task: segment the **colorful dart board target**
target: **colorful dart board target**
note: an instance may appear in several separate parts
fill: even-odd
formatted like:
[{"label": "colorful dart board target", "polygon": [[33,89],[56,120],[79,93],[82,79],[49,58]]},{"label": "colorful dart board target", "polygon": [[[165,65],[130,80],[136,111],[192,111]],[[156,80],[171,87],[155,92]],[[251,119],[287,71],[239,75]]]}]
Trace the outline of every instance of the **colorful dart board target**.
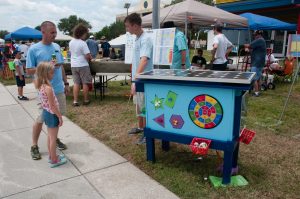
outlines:
[{"label": "colorful dart board target", "polygon": [[210,129],[216,127],[222,120],[223,114],[223,110],[221,105],[216,99],[211,96],[203,94],[195,97],[192,99],[189,105],[188,112],[189,110],[189,115],[194,124],[195,124],[201,128],[208,129]]}]

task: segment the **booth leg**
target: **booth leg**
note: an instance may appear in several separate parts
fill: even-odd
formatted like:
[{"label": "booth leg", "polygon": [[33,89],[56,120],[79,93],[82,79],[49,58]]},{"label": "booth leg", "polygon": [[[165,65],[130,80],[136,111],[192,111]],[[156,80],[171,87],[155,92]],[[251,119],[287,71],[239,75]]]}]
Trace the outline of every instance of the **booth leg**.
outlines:
[{"label": "booth leg", "polygon": [[152,138],[146,137],[146,145],[147,157],[147,161],[152,161],[154,164],[155,160],[155,142],[153,141],[156,141]]},{"label": "booth leg", "polygon": [[223,175],[222,184],[229,184],[231,180],[232,163],[233,157],[233,151],[224,151],[224,160],[223,171]]},{"label": "booth leg", "polygon": [[100,88],[100,100],[104,99],[103,98],[103,90],[102,90],[104,85],[103,84],[103,78],[102,80],[103,76],[101,75],[99,76]]},{"label": "booth leg", "polygon": [[238,165],[238,158],[239,148],[239,144],[238,142],[233,153],[232,167],[237,169]]},{"label": "booth leg", "polygon": [[162,140],[162,150],[165,151],[169,151],[170,147],[170,142],[168,141]]},{"label": "booth leg", "polygon": [[96,77],[94,74],[93,78],[94,82],[93,87],[94,85],[94,91],[95,99],[97,99],[97,95],[96,91],[97,93],[96,82]]}]

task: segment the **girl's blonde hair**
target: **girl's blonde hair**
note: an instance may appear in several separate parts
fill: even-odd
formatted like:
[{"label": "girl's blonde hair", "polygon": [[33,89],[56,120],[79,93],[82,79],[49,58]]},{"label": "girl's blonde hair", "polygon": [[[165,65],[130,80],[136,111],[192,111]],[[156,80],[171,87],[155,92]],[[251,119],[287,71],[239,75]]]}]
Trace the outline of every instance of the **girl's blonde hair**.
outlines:
[{"label": "girl's blonde hair", "polygon": [[42,84],[46,84],[50,86],[51,86],[51,84],[48,75],[51,70],[54,70],[54,65],[50,62],[40,62],[37,68],[36,73],[37,78],[36,79],[36,88],[38,89],[40,88]]}]

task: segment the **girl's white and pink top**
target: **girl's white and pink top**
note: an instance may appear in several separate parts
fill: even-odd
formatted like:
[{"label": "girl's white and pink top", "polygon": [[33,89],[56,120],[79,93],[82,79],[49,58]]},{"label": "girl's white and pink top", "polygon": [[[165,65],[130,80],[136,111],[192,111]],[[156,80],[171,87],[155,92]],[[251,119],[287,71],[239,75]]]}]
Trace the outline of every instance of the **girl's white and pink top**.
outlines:
[{"label": "girl's white and pink top", "polygon": [[[53,110],[51,110],[48,97],[45,90],[45,85],[42,85],[39,90],[39,96],[41,103],[43,109],[53,114],[54,114]],[[53,93],[55,105],[58,107],[59,107],[59,104],[54,92],[53,88],[51,88]]]}]

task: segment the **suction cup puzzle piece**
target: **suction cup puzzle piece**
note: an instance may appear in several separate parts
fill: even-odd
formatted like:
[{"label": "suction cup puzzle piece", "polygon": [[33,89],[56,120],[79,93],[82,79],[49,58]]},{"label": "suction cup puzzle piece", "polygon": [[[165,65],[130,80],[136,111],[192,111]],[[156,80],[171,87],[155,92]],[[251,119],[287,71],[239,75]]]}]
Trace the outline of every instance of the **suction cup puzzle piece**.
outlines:
[{"label": "suction cup puzzle piece", "polygon": [[177,94],[175,92],[169,91],[167,95],[167,97],[165,101],[165,105],[171,108],[173,108],[175,105],[177,97]]},{"label": "suction cup puzzle piece", "polygon": [[165,127],[165,123],[164,114],[161,115],[153,119],[156,123],[163,127]]},{"label": "suction cup puzzle piece", "polygon": [[156,95],[155,94],[155,99],[150,102],[153,104],[154,104],[155,110],[159,109],[159,108],[163,109],[163,104],[164,98],[160,98]]},{"label": "suction cup puzzle piece", "polygon": [[177,115],[173,114],[170,119],[170,122],[173,128],[180,129],[183,127],[184,123],[184,122],[183,118],[179,115]]},{"label": "suction cup puzzle piece", "polygon": [[231,176],[231,180],[230,184],[226,185],[222,184],[222,178],[213,176],[209,176],[209,180],[210,180],[214,187],[219,187],[234,186],[234,187],[239,186],[245,186],[249,184],[247,180],[242,176],[241,175],[237,175],[235,176]]}]

